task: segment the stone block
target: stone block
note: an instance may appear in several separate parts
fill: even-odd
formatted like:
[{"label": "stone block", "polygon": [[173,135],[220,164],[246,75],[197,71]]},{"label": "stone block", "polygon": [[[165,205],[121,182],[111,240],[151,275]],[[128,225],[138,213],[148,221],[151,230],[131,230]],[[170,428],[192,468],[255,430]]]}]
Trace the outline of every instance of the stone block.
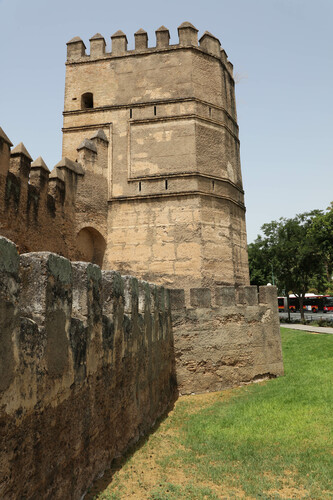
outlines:
[{"label": "stone block", "polygon": [[112,315],[114,311],[115,304],[119,304],[120,300],[123,305],[124,301],[124,282],[120,274],[116,271],[102,271],[102,297],[103,313],[107,315]]},{"label": "stone block", "polygon": [[83,320],[84,324],[97,323],[101,321],[102,311],[102,295],[101,291],[102,283],[102,275],[99,266],[90,263],[82,262],[72,262],[73,288],[73,315],[79,319]]},{"label": "stone block", "polygon": [[244,296],[245,304],[252,306],[258,305],[258,291],[257,286],[245,286],[239,288],[243,288],[244,292]]},{"label": "stone block", "polygon": [[147,49],[148,45],[148,36],[146,31],[142,29],[139,29],[135,34],[135,50],[142,50]]},{"label": "stone block", "polygon": [[138,305],[139,293],[138,280],[134,277],[126,275],[122,277],[124,284],[124,310],[125,314],[133,315],[138,313]]},{"label": "stone block", "polygon": [[169,292],[170,294],[171,310],[181,310],[185,308],[185,290],[183,289],[170,289]]},{"label": "stone block", "polygon": [[169,41],[170,37],[169,31],[166,27],[162,26],[157,30],[156,31],[156,44],[157,48],[167,47],[169,45]]},{"label": "stone block", "polygon": [[18,302],[19,292],[19,256],[15,245],[4,237],[0,237],[0,343],[0,393],[9,387],[14,378],[16,366],[14,343],[18,335],[20,326]]},{"label": "stone block", "polygon": [[70,262],[66,259],[50,252],[22,254],[20,258],[20,272],[21,286],[20,311],[22,315],[33,320],[38,325],[40,340],[40,347],[45,357],[48,374],[52,377],[59,377],[69,370],[70,355],[69,350],[70,324],[72,305],[72,275]]},{"label": "stone block", "polygon": [[150,291],[150,287],[148,282],[139,280],[138,283],[138,312],[143,315],[146,311],[150,313],[151,302]]},{"label": "stone block", "polygon": [[183,22],[178,28],[179,42],[180,45],[189,46],[198,46],[198,34],[197,36],[198,31],[191,23],[187,22]]},{"label": "stone block", "polygon": [[219,306],[223,306],[227,307],[234,306],[236,303],[236,290],[234,286],[221,286],[217,287],[216,286],[215,295],[216,305]]},{"label": "stone block", "polygon": [[259,303],[263,304],[267,304],[277,309],[278,305],[277,298],[277,288],[274,286],[260,286],[259,289]]},{"label": "stone block", "polygon": [[191,288],[190,291],[190,303],[191,307],[198,308],[210,308],[211,306],[211,290],[207,288]]}]

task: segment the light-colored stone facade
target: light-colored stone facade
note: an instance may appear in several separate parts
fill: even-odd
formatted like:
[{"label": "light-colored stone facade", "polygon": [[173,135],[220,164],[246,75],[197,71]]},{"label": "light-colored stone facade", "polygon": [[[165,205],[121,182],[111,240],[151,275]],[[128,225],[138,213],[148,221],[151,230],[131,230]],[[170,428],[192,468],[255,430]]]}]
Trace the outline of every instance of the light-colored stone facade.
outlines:
[{"label": "light-colored stone facade", "polygon": [[[246,240],[244,195],[241,176],[238,131],[232,66],[218,40],[206,31],[198,43],[197,29],[187,22],[178,27],[179,45],[169,45],[169,31],[163,27],[156,31],[156,47],[148,48],[147,35],[142,29],[135,34],[135,50],[127,50],[127,38],[121,31],[112,36],[112,51],[106,54],[104,38],[97,33],[90,41],[90,55],[86,54],[83,41],[77,37],[69,42],[66,75],[63,138],[63,156],[84,163],[82,154],[91,155],[91,182],[86,178],[78,185],[77,206],[86,205],[85,211],[77,210],[76,235],[81,231],[88,239],[86,259],[101,245],[94,241],[94,234],[105,240],[102,267],[112,268],[168,286],[184,288],[221,285],[245,285],[249,283]],[[102,130],[107,148],[102,159],[81,142]],[[96,204],[90,202],[94,197],[100,209],[96,217]],[[77,150],[79,143],[84,149]]]},{"label": "light-colored stone facade", "polygon": [[239,146],[232,67],[215,36],[205,32],[198,43],[197,30],[187,22],[179,27],[179,45],[169,45],[169,31],[162,26],[156,33],[156,47],[147,47],[147,34],[141,29],[135,35],[135,50],[127,51],[127,38],[121,31],[112,36],[112,53],[105,53],[105,40],[98,34],[91,39],[90,55],[86,55],[84,43],[78,37],[68,43],[62,158],[51,173],[40,156],[34,162],[22,142],[15,147],[0,127],[0,236],[0,272],[0,443],[0,497],[9,500],[19,498],[80,499],[93,479],[152,426],[180,393],[213,391],[283,374],[283,368],[276,291],[275,287],[251,287],[249,283],[246,242],[245,211],[239,157]]}]

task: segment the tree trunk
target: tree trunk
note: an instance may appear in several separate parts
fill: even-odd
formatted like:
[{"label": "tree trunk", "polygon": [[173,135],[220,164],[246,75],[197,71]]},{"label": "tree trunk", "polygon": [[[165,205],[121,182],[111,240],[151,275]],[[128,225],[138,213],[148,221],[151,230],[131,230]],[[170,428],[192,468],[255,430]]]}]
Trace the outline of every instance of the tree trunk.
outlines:
[{"label": "tree trunk", "polygon": [[290,302],[289,293],[287,292],[286,296],[287,300],[287,305],[288,317],[288,321],[290,324]]},{"label": "tree trunk", "polygon": [[304,294],[302,293],[300,293],[299,298],[300,311],[301,317],[301,322],[305,323],[304,322],[304,311],[303,307],[304,301]]}]

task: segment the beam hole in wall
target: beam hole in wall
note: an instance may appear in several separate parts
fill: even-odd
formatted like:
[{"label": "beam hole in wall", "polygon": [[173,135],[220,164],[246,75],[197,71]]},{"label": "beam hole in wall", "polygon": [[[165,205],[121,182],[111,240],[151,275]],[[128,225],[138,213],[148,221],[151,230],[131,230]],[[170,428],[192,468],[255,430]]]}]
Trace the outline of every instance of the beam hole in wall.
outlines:
[{"label": "beam hole in wall", "polygon": [[93,94],[89,92],[82,94],[81,99],[81,109],[89,109],[93,108]]},{"label": "beam hole in wall", "polygon": [[91,262],[100,266],[102,266],[106,247],[106,242],[104,238],[99,231],[92,227],[85,227],[78,232],[76,239],[76,246],[77,250],[76,254],[76,258],[85,262]]}]

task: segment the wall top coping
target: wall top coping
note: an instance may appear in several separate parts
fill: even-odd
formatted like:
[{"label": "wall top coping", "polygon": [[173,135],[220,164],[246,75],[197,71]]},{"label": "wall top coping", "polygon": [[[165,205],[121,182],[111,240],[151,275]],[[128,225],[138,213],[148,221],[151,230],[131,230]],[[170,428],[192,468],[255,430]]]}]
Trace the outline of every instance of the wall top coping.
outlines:
[{"label": "wall top coping", "polygon": [[36,160],[32,162],[31,167],[32,169],[35,168],[37,169],[38,168],[45,170],[46,172],[50,172],[46,164],[41,156],[39,156]]},{"label": "wall top coping", "polygon": [[201,38],[200,37],[199,43],[207,37],[212,38],[218,42],[220,45],[220,42],[218,38],[213,35],[208,31],[205,31]]},{"label": "wall top coping", "polygon": [[60,181],[65,182],[65,179],[64,174],[62,170],[58,170],[57,168],[54,168],[51,172],[49,176],[50,181],[51,180],[55,179],[59,179]]},{"label": "wall top coping", "polygon": [[134,35],[143,35],[141,34],[147,35],[147,32],[142,28],[140,28],[140,29],[136,31]]},{"label": "wall top coping", "polygon": [[196,31],[197,33],[198,31],[195,27],[194,25],[189,22],[186,21],[182,23],[178,28],[178,30],[186,28],[190,28]]},{"label": "wall top coping", "polygon": [[85,48],[86,48],[86,47],[83,41],[79,36],[75,36],[75,37],[71,39],[71,40],[66,43],[66,45],[77,43],[79,42],[83,44]]},{"label": "wall top coping", "polygon": [[79,151],[83,149],[87,149],[92,151],[95,153],[97,153],[97,148],[93,141],[92,141],[88,139],[84,139],[80,144],[77,149],[77,151]]},{"label": "wall top coping", "polygon": [[97,33],[89,39],[89,41],[94,40],[101,39],[105,41],[103,36],[99,33]]},{"label": "wall top coping", "polygon": [[98,129],[90,138],[91,140],[97,138],[104,141],[108,143],[109,141],[105,133],[102,129]]},{"label": "wall top coping", "polygon": [[1,127],[0,128],[0,138],[5,142],[11,147],[14,145],[12,143]]},{"label": "wall top coping", "polygon": [[156,33],[161,32],[169,32],[168,28],[167,28],[163,25],[155,31]]},{"label": "wall top coping", "polygon": [[127,38],[126,35],[122,30],[118,30],[118,31],[114,33],[111,37],[111,39],[116,38],[123,38],[123,36],[126,40],[127,42]]},{"label": "wall top coping", "polygon": [[58,168],[66,168],[74,172],[79,175],[84,175],[84,170],[81,164],[77,162],[75,162],[66,157],[64,157],[55,165],[55,169]]},{"label": "wall top coping", "polygon": [[11,156],[22,155],[26,157],[31,161],[32,161],[32,158],[28,152],[26,148],[22,142],[20,142],[11,152]]}]

